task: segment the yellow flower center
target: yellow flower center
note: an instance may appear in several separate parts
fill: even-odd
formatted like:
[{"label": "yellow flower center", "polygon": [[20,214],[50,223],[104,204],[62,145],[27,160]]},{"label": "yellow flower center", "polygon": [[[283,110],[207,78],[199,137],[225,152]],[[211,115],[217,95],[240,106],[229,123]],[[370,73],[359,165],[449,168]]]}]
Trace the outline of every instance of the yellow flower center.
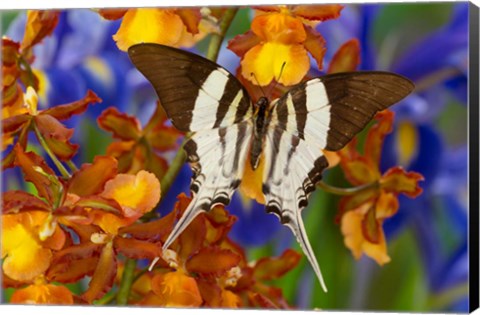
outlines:
[{"label": "yellow flower center", "polygon": [[29,113],[34,116],[37,115],[38,95],[37,95],[35,90],[30,86],[28,86],[25,95],[26,106]]}]

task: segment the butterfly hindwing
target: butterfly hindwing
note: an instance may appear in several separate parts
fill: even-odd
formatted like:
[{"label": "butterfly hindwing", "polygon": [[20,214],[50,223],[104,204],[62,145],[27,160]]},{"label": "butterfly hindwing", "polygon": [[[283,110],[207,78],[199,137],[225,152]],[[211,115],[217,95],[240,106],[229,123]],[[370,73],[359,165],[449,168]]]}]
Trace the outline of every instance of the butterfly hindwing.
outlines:
[{"label": "butterfly hindwing", "polygon": [[266,200],[266,211],[277,215],[282,223],[291,229],[315,272],[324,290],[327,291],[318,263],[315,258],[304,227],[300,211],[307,205],[307,199],[309,195],[315,188],[315,184],[320,180],[323,169],[327,167],[328,163],[321,150],[317,147],[301,139],[297,136],[279,128],[269,128],[266,136],[265,147],[265,166],[263,178],[263,190]]},{"label": "butterfly hindwing", "polygon": [[192,200],[182,216],[177,223],[162,248],[167,248],[179,235],[197,215],[204,211],[208,211],[216,204],[228,205],[234,191],[240,183],[244,172],[245,162],[253,130],[253,127],[249,120],[232,126],[200,131],[194,134],[188,141],[185,146],[186,152],[193,171],[192,184],[191,182]]},{"label": "butterfly hindwing", "polygon": [[272,105],[271,117],[264,148],[266,165],[263,177],[263,190],[266,200],[266,208],[268,212],[274,213],[280,218],[281,222],[289,227],[296,237],[326,292],[326,288],[321,273],[305,232],[300,212],[308,203],[308,197],[322,177],[322,172],[329,165],[321,150],[337,151],[346,145],[357,133],[363,129],[376,113],[399,101],[411,92],[413,85],[402,77],[391,73],[379,72],[354,72],[329,75],[302,83],[294,87],[281,98]]},{"label": "butterfly hindwing", "polygon": [[227,71],[215,63],[192,53],[166,46],[155,44],[139,44],[130,47],[128,51],[130,58],[139,71],[150,81],[158,95],[161,103],[174,126],[181,131],[196,131],[229,126],[246,120],[251,117],[251,105],[248,95],[237,79]]}]

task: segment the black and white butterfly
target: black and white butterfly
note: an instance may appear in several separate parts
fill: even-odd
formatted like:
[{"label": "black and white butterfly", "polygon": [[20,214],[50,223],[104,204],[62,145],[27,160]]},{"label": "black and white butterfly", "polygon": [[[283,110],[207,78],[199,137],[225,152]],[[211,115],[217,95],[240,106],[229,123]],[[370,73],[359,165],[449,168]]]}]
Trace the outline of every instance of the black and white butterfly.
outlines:
[{"label": "black and white butterfly", "polygon": [[[246,167],[257,168],[260,156],[264,154],[265,164],[262,189],[265,196],[267,212],[276,214],[282,223],[291,229],[312,266],[324,290],[326,289],[319,267],[307,237],[300,212],[307,205],[309,196],[321,178],[322,171],[329,165],[321,150],[335,151],[342,148],[359,132],[363,129],[376,113],[398,102],[409,94],[415,87],[409,80],[393,73],[383,72],[356,72],[333,74],[313,79],[294,86],[282,97],[271,102],[262,96],[254,105],[245,89],[235,77],[219,65],[200,56],[181,50],[157,44],[139,44],[131,47],[128,52],[133,63],[155,88],[161,103],[172,123],[178,130],[192,133],[184,147],[193,172],[191,187],[193,199],[164,244],[162,249],[167,249],[171,244],[198,214],[218,204],[228,205],[233,193],[240,183]],[[249,154],[251,163],[245,163]]]}]

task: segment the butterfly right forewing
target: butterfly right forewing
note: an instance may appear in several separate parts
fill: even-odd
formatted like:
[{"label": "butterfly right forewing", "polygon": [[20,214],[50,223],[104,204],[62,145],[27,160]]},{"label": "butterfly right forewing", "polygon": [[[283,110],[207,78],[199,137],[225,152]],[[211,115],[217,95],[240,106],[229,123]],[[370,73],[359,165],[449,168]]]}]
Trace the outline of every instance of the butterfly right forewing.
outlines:
[{"label": "butterfly right forewing", "polygon": [[302,83],[294,87],[275,103],[271,113],[271,119],[266,136],[265,149],[265,168],[263,178],[263,190],[266,200],[266,211],[276,214],[284,224],[291,229],[312,266],[322,286],[326,290],[320,269],[306,235],[300,212],[308,203],[308,197],[322,177],[322,172],[329,165],[322,150],[336,151],[342,148],[359,132],[366,126],[376,113],[401,100],[413,90],[413,84],[408,80],[395,74],[383,72],[354,72],[329,75]]}]

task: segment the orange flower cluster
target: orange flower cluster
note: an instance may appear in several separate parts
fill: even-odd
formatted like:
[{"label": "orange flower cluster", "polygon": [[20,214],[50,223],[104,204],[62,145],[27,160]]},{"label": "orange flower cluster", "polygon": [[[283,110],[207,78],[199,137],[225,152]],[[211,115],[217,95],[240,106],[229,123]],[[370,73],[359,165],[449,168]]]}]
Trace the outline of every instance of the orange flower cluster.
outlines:
[{"label": "orange flower cluster", "polygon": [[[4,286],[20,287],[24,284],[31,284],[25,288],[16,292],[12,299],[18,302],[33,302],[55,303],[59,302],[54,290],[49,290],[50,283],[55,281],[65,283],[74,282],[87,275],[93,275],[88,290],[81,296],[84,300],[90,302],[108,290],[115,275],[115,253],[125,247],[131,249],[130,244],[118,240],[118,228],[130,225],[145,213],[153,209],[160,199],[160,187],[158,179],[152,174],[142,170],[135,175],[117,173],[117,161],[111,157],[97,156],[92,164],[85,164],[67,180],[57,177],[54,172],[41,157],[32,152],[26,152],[18,144],[14,149],[16,158],[14,163],[22,170],[25,179],[33,184],[38,192],[38,196],[22,191],[9,191],[3,194],[3,208],[2,251],[4,279]],[[52,295],[40,294],[41,290],[51,292]],[[63,302],[71,302],[72,294],[69,298]],[[39,294],[39,300],[34,298],[35,294]]]},{"label": "orange flower cluster", "polygon": [[366,188],[351,196],[343,197],[340,202],[341,224],[341,229],[344,236],[345,245],[349,248],[357,260],[364,253],[372,258],[381,265],[390,261],[387,251],[386,242],[382,226],[384,220],[393,216],[399,208],[398,195],[402,193],[411,198],[415,198],[423,192],[418,183],[424,179],[421,174],[414,172],[407,172],[400,167],[392,167],[382,175],[379,169],[381,150],[385,136],[392,131],[394,115],[391,111],[384,111],[376,115],[377,124],[369,130],[365,143],[364,154],[360,154],[356,148],[356,139],[348,144],[340,153],[340,164],[349,182],[358,186],[366,185]]},{"label": "orange flower cluster", "polygon": [[[140,305],[233,307],[254,306],[260,303],[267,303],[276,307],[287,307],[286,303],[277,289],[264,285],[263,281],[281,275],[297,265],[300,257],[298,253],[287,251],[279,259],[263,259],[252,267],[247,262],[243,250],[226,236],[236,219],[221,207],[217,207],[207,214],[198,217],[166,252],[162,252],[161,247],[176,220],[186,208],[191,199],[180,194],[178,203],[170,214],[158,220],[145,223],[136,222],[140,217],[154,208],[160,199],[160,187],[158,179],[151,173],[141,170],[135,175],[117,173],[117,162],[113,157],[97,156],[92,164],[85,164],[68,180],[59,179],[40,157],[32,152],[24,152],[20,146],[15,146],[16,164],[21,168],[25,178],[37,188],[38,196],[20,191],[7,191],[3,197],[3,213],[2,248],[4,287],[24,287],[13,293],[12,302],[21,303],[92,303],[110,290],[121,265],[119,255],[133,259],[152,259],[162,257],[154,270],[146,273],[136,282],[130,303]],[[87,290],[80,296],[75,296],[65,288],[52,283],[73,283],[86,276],[92,277]],[[276,273],[268,273],[268,263],[277,267]]]},{"label": "orange flower cluster", "polygon": [[166,114],[158,101],[156,109],[151,118],[143,130],[137,118],[120,112],[116,108],[112,107],[105,110],[97,119],[99,127],[112,133],[113,137],[119,140],[111,143],[107,148],[107,154],[117,159],[119,166],[119,171],[123,173],[135,173],[143,169],[153,172],[158,178],[162,178],[166,171],[168,166],[166,159],[159,154],[176,149],[177,149],[177,139],[182,135],[178,130],[173,127],[166,125],[167,119]]},{"label": "orange flower cluster", "polygon": [[39,43],[47,36],[52,33],[58,22],[58,18],[59,12],[53,11],[29,11],[27,14],[27,25],[22,42],[18,43],[4,36],[2,40],[2,117],[9,117],[23,110],[23,97],[22,86],[31,86],[38,89],[38,80],[31,70],[30,65],[33,61],[33,47]]},{"label": "orange flower cluster", "polygon": [[324,38],[311,26],[319,22],[331,19],[338,18],[343,7],[339,5],[318,5],[316,6],[276,6],[258,7],[258,15],[253,19],[250,30],[243,35],[239,35],[230,41],[228,47],[241,58],[241,75],[253,83],[264,86],[275,80],[284,85],[293,85],[299,83],[310,68],[309,52],[316,61],[318,68],[321,69],[326,48]]},{"label": "orange flower cluster", "polygon": [[[58,13],[51,11],[29,11],[27,15],[27,24],[30,25],[26,30],[24,37],[21,43],[13,41],[6,36],[2,37],[2,119],[24,114],[28,112],[27,106],[25,106],[24,93],[23,87],[30,86],[37,91],[39,83],[38,79],[35,75],[30,66],[34,58],[32,48],[53,31],[58,21]],[[2,141],[2,150],[13,143],[13,135],[16,131],[7,131],[3,128]],[[23,144],[26,140],[26,133],[20,139]],[[11,157],[7,160],[11,163],[12,159]]]},{"label": "orange flower cluster", "polygon": [[[248,307],[259,306],[263,303],[276,308],[284,308],[288,307],[279,290],[262,282],[279,277],[296,266],[300,258],[298,253],[288,250],[277,258],[265,258],[256,262],[253,266],[248,263],[243,249],[229,238],[228,234],[236,219],[221,206],[217,206],[210,211],[197,217],[172,245],[169,249],[162,253],[154,270],[145,272],[134,284],[131,304],[166,306]],[[191,198],[181,194],[173,211],[159,220],[123,227],[118,232],[123,235],[128,235],[131,243],[140,242],[163,243],[171,231],[175,220],[179,218],[190,202]],[[133,256],[133,250],[129,257],[139,258],[138,254]]]}]

